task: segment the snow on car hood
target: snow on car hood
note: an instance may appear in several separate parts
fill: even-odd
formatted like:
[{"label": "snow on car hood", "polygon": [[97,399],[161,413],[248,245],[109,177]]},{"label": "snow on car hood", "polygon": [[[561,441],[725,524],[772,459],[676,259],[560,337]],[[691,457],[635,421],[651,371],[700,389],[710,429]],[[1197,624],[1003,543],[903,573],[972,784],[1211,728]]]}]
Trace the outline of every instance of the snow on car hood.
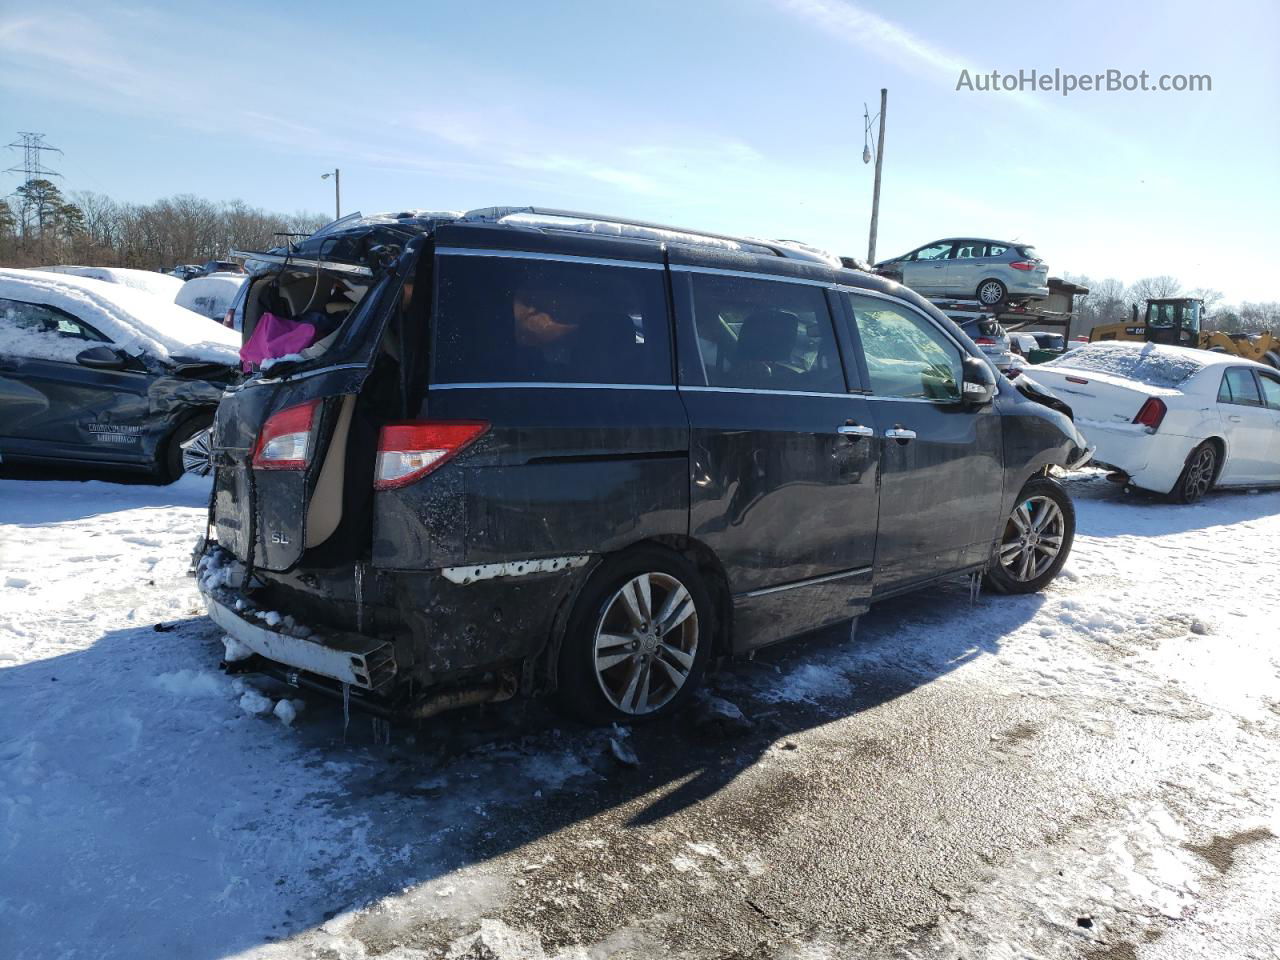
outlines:
[{"label": "snow on car hood", "polygon": [[121,285],[146,292],[170,301],[174,300],[183,286],[183,281],[171,275],[157,272],[130,268],[79,266],[48,266],[35,268],[40,271],[83,277]]},{"label": "snow on car hood", "polygon": [[215,363],[238,364],[239,335],[217,323],[151,294],[125,286],[66,274],[14,269],[0,269],[0,298],[42,304],[62,309],[88,323],[110,339],[114,345],[133,355],[148,354],[164,361],[178,357]]}]

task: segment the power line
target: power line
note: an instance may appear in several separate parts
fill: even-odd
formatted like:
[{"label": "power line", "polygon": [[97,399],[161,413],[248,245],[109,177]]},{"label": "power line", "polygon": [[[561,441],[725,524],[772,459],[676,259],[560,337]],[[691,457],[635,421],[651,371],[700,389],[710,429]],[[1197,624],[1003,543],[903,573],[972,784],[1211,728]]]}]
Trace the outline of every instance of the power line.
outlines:
[{"label": "power line", "polygon": [[41,154],[43,150],[63,154],[62,150],[44,143],[44,134],[40,133],[19,131],[20,140],[7,144],[8,149],[21,149],[24,154],[23,164],[8,168],[4,173],[23,173],[24,181],[52,177],[62,177],[59,172],[43,167]]}]

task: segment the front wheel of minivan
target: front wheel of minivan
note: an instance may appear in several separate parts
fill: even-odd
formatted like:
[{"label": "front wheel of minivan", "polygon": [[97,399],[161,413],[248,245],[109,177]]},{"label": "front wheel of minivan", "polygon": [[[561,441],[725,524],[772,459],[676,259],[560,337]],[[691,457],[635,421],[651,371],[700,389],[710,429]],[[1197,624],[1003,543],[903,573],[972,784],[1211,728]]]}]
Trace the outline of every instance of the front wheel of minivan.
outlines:
[{"label": "front wheel of minivan", "polygon": [[1058,575],[1070,552],[1075,532],[1075,513],[1071,498],[1059,483],[1046,477],[1037,477],[1024,487],[1003,527],[985,577],[987,586],[1001,593],[1032,593],[1041,590]]},{"label": "front wheel of minivan", "polygon": [[713,635],[711,598],[696,568],[678,553],[656,546],[643,546],[606,560],[586,584],[568,622],[558,664],[559,697],[563,706],[590,722],[630,722],[657,718],[677,710],[698,688],[710,656]]}]

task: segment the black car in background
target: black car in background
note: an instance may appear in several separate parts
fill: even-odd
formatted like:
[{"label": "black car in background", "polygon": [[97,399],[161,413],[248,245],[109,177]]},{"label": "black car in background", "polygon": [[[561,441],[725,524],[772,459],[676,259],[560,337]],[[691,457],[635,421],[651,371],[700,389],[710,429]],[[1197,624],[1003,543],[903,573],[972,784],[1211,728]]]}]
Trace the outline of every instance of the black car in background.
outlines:
[{"label": "black car in background", "polygon": [[344,693],[368,708],[419,719],[450,707],[554,691],[579,714],[598,720],[632,720],[665,714],[690,697],[712,657],[745,653],[790,636],[856,618],[877,600],[974,572],[1005,593],[1038,591],[1062,569],[1075,532],[1072,502],[1048,471],[1082,461],[1086,446],[1068,418],[1015,391],[952,322],[911,290],[788,247],[577,214],[500,207],[454,217],[405,215],[356,219],[302,243],[251,280],[243,336],[250,337],[264,307],[301,309],[335,277],[359,278],[364,293],[335,333],[228,390],[214,424],[215,488],[210,520],[217,538],[198,547],[198,578],[212,618],[226,631],[228,668],[265,671],[293,683]]},{"label": "black car in background", "polygon": [[91,466],[149,472],[158,482],[171,482],[184,470],[184,444],[208,428],[225,385],[237,376],[238,338],[221,326],[151,294],[92,279],[22,270],[0,270],[0,462]]}]

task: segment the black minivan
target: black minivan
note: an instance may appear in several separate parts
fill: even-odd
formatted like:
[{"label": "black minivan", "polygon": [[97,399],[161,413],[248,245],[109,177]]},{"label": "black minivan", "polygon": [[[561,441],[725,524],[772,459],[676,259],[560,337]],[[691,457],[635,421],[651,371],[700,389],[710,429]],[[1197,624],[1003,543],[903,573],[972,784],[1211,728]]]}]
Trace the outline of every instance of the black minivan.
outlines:
[{"label": "black minivan", "polygon": [[1086,444],[1067,417],[1019,394],[948,319],[912,291],[802,248],[533,208],[493,208],[465,214],[409,214],[341,220],[289,250],[263,254],[244,308],[246,340],[266,310],[302,315],[339,280],[354,306],[319,343],[265,366],[224,396],[213,428],[215,479],[207,540],[199,546],[197,574],[211,617],[226,631],[227,669],[267,672],[292,683],[342,693],[375,712],[420,719],[455,706],[551,692],[589,719],[628,720],[665,715],[693,694],[709,661],[859,616],[874,601],[962,574],[984,572],[991,587],[1007,593],[1037,591],[1058,574],[1071,546],[1075,520],[1070,499],[1048,471],[1083,462]]}]

